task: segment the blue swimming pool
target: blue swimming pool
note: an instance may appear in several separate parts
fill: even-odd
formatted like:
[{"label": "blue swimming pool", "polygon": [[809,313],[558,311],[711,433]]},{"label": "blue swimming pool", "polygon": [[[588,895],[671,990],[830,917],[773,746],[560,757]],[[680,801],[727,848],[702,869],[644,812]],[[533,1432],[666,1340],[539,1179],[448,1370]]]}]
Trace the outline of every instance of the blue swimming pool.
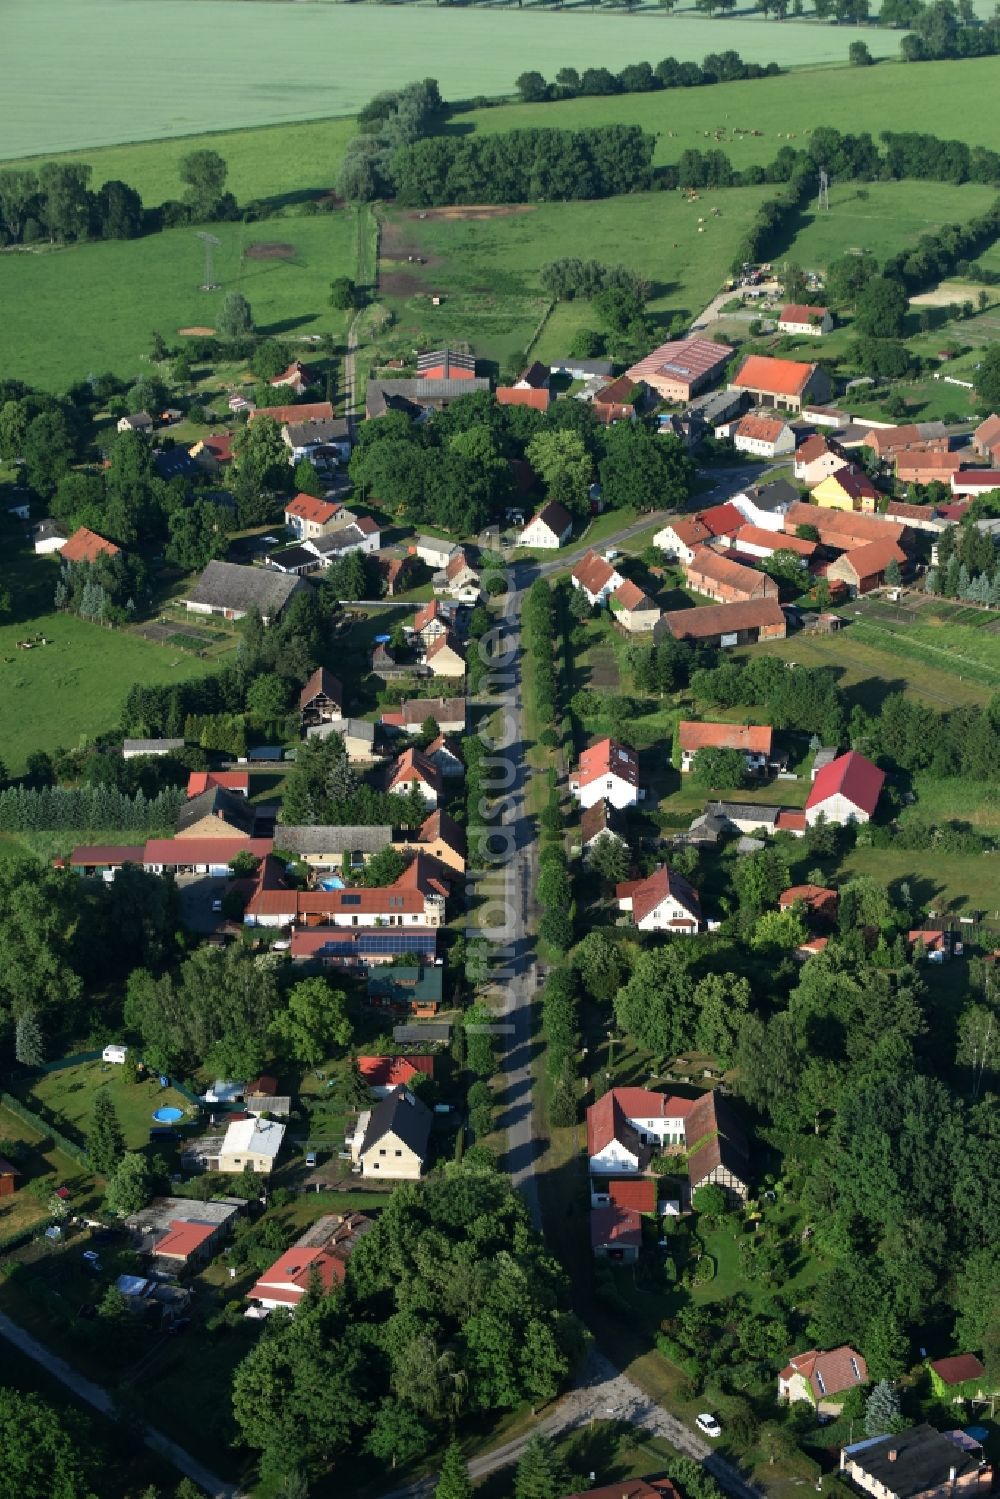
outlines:
[{"label": "blue swimming pool", "polygon": [[318,881],[319,888],[325,890],[339,890],[345,888],[345,882],[338,876],[329,876]]},{"label": "blue swimming pool", "polygon": [[176,1107],[162,1107],[153,1112],[152,1117],[156,1122],[164,1124],[170,1124],[175,1123],[183,1117],[183,1110]]}]

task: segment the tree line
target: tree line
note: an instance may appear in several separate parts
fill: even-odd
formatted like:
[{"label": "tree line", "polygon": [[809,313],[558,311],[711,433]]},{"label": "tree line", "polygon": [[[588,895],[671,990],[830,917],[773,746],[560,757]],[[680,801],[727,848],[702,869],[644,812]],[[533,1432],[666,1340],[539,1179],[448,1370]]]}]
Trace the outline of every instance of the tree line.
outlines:
[{"label": "tree line", "polygon": [[670,56],[653,65],[645,61],[625,66],[617,74],[604,67],[592,67],[579,71],[572,67],[561,67],[550,84],[539,71],[530,70],[519,75],[514,84],[523,103],[536,103],[563,100],[583,96],[604,96],[703,86],[725,81],[736,81],[780,75],[783,70],[773,61],[765,65],[744,62],[736,51],[708,54],[700,65],[694,62],[681,62]]},{"label": "tree line", "polygon": [[90,187],[93,167],[84,163],[47,162],[38,167],[11,168],[0,171],[0,247],[15,244],[31,245],[42,241],[70,243],[106,239],[131,239],[169,226],[237,217],[239,208],[233,195],[225,189],[227,162],[216,152],[202,149],[187,153],[179,163],[179,176],[186,189],[182,196],[152,209],[144,206],[139,192],[118,179],[107,180],[96,191]]},{"label": "tree line", "polygon": [[141,789],[131,796],[113,786],[105,784],[86,784],[74,787],[54,786],[30,788],[23,785],[9,786],[0,791],[0,831],[81,830],[118,830],[148,833],[173,828],[180,808],[185,800],[185,792],[176,788],[165,788],[148,798]]}]

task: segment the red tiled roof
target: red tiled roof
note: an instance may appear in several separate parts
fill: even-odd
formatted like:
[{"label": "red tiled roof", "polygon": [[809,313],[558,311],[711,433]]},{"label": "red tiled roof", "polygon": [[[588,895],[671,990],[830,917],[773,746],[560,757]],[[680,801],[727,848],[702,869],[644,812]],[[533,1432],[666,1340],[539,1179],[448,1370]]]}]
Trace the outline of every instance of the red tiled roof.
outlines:
[{"label": "red tiled roof", "polygon": [[420,827],[419,832],[420,841],[431,842],[441,839],[456,852],[465,857],[465,837],[462,829],[449,814],[437,808]]},{"label": "red tiled roof", "polygon": [[312,674],[300,692],[299,703],[300,710],[305,709],[314,698],[324,694],[340,708],[343,703],[343,689],[341,681],[325,667],[318,667]]},{"label": "red tiled roof", "polygon": [[795,456],[796,463],[811,463],[833,451],[824,437],[819,434],[813,434],[804,441],[797,450]]},{"label": "red tiled roof", "polygon": [[802,955],[813,956],[823,951],[829,944],[830,939],[824,935],[818,937],[814,937],[800,944],[796,949],[796,953]]},{"label": "red tiled roof", "polygon": [[847,1344],[830,1350],[812,1349],[791,1358],[789,1363],[781,1372],[780,1378],[787,1381],[796,1373],[808,1381],[817,1401],[865,1383],[868,1376],[867,1366],[862,1356]]},{"label": "red tiled roof", "polygon": [[682,750],[694,752],[706,747],[737,749],[745,752],[770,755],[773,743],[773,727],[760,725],[744,725],[715,722],[682,721],[678,726],[679,745]]},{"label": "red tiled roof", "polygon": [[202,1245],[212,1238],[216,1225],[178,1220],[170,1220],[168,1232],[154,1247],[155,1254],[169,1257],[186,1259]]},{"label": "red tiled roof", "polygon": [[661,621],[676,639],[701,639],[711,636],[755,628],[759,629],[785,625],[785,616],[776,597],[761,598],[674,611],[661,615]]},{"label": "red tiled roof", "polygon": [[639,1213],[653,1213],[656,1209],[657,1196],[656,1191],[657,1183],[651,1178],[630,1180],[624,1179],[610,1182],[608,1191],[612,1204],[620,1208],[629,1209]]},{"label": "red tiled roof", "polygon": [[299,423],[310,421],[332,421],[334,416],[334,409],[331,402],[325,401],[312,403],[283,405],[268,407],[258,407],[249,415],[250,422],[260,416],[269,416],[281,425]]},{"label": "red tiled roof", "polygon": [[[200,447],[209,453],[221,465],[232,461],[233,455],[232,448],[233,434],[228,432],[209,434],[200,441]],[[194,456],[194,450],[199,444],[195,442],[188,453]]]},{"label": "red tiled roof", "polygon": [[120,550],[118,546],[95,533],[86,527],[81,525],[70,537],[60,551],[60,560],[72,562],[94,562],[100,555],[114,556],[119,555]]},{"label": "red tiled roof", "polygon": [[908,945],[912,947],[921,943],[927,952],[943,950],[947,949],[947,934],[942,930],[914,929],[908,932],[907,941]]},{"label": "red tiled roof", "polygon": [[733,383],[738,388],[763,391],[768,394],[791,396],[801,395],[817,367],[814,363],[804,363],[760,355],[750,355],[744,361]]},{"label": "red tiled roof", "polygon": [[935,451],[916,451],[912,449],[895,453],[896,476],[903,479],[907,474],[931,471],[937,474],[949,476],[962,468],[962,459],[958,454]]},{"label": "red tiled roof", "polygon": [[986,417],[975,430],[973,435],[975,440],[985,446],[990,447],[1000,442],[1000,416],[994,413]]},{"label": "red tiled roof", "polygon": [[300,492],[285,504],[285,515],[289,514],[323,526],[333,519],[342,506],[338,503],[334,503]]},{"label": "red tiled roof", "polygon": [[291,362],[283,372],[270,380],[270,385],[274,387],[292,383],[299,378],[305,386],[313,383],[314,377],[311,371],[302,365],[298,360]]},{"label": "red tiled roof", "polygon": [[734,561],[706,547],[699,547],[688,566],[687,577],[690,586],[697,591],[697,580],[702,577],[710,582],[742,592],[748,596],[778,597],[778,585],[761,571]]},{"label": "red tiled roof", "polygon": [[186,795],[189,799],[200,794],[215,786],[247,795],[249,788],[249,773],[245,771],[192,771],[189,775]]},{"label": "red tiled roof", "polygon": [[747,413],[740,421],[735,430],[735,435],[756,441],[767,443],[773,443],[779,439],[787,424],[778,419],[762,417]]},{"label": "red tiled roof", "polygon": [[868,499],[877,502],[884,497],[868,476],[857,466],[846,464],[829,476],[851,499]]},{"label": "red tiled roof", "polygon": [[551,401],[551,391],[547,388],[537,389],[512,386],[498,386],[495,393],[498,404],[502,406],[514,406],[527,407],[543,412],[547,411]]},{"label": "red tiled roof", "polygon": [[637,925],[660,906],[668,897],[672,897],[688,911],[695,922],[700,921],[700,900],[697,892],[678,874],[667,866],[663,866],[640,881],[630,881],[616,887],[616,897],[631,899],[633,920]]},{"label": "red tiled roof", "polygon": [[455,635],[447,628],[445,631],[437,635],[426,649],[426,660],[429,662],[446,649],[450,649],[454,655],[458,656],[464,661],[465,657],[463,648]]},{"label": "red tiled roof", "polygon": [[632,407],[639,394],[636,390],[637,383],[626,374],[619,377],[602,388],[594,395],[593,404],[600,406],[613,406]]},{"label": "red tiled roof", "polygon": [[818,544],[786,533],[772,531],[747,523],[735,534],[734,543],[737,549],[743,544],[768,548],[772,551],[790,551],[804,558],[812,558],[815,554]]},{"label": "red tiled roof", "polygon": [[946,1385],[954,1385],[981,1378],[985,1375],[985,1368],[978,1357],[969,1352],[932,1361],[930,1366]]},{"label": "red tiled roof", "polygon": [[635,583],[631,580],[625,580],[611,595],[612,600],[624,610],[631,612],[641,608],[648,609],[656,609],[655,602]]},{"label": "red tiled roof", "polygon": [[742,512],[733,504],[727,502],[702,510],[695,518],[713,538],[733,533],[746,523]]},{"label": "red tiled roof", "polygon": [[406,1086],[419,1074],[433,1079],[434,1059],[431,1055],[405,1056],[358,1056],[358,1067],[362,1077],[370,1088]]},{"label": "red tiled roof", "polygon": [[[897,542],[901,542],[906,528],[901,524],[891,522],[877,516],[836,509],[829,509],[813,504],[795,501],[784,515],[784,531],[793,535],[800,525],[811,525],[817,530],[823,543],[832,547],[846,550],[867,541],[878,541],[888,537]],[[845,470],[840,469],[832,477],[840,481]]]},{"label": "red tiled roof", "polygon": [[590,1223],[592,1247],[596,1249],[611,1244],[617,1247],[641,1247],[642,1233],[641,1219],[638,1212],[613,1205],[608,1207],[599,1207],[592,1210]]},{"label": "red tiled roof", "polygon": [[569,512],[558,502],[550,501],[537,512],[529,522],[529,526],[537,521],[543,524],[557,537],[561,537],[572,526],[572,518]]},{"label": "red tiled roof", "polygon": [[432,599],[421,608],[414,617],[412,629],[417,632],[422,631],[427,625],[440,618],[444,623],[444,612],[441,608],[437,599]]},{"label": "red tiled roof", "polygon": [[638,757],[632,748],[610,738],[604,738],[581,752],[576,778],[577,784],[582,787],[601,777],[614,775],[637,787],[639,783],[639,772]]},{"label": "red tiled roof", "polygon": [[69,862],[71,867],[87,867],[101,865],[119,865],[129,862],[139,864],[143,862],[144,846],[104,845],[85,845],[76,847],[71,853]]},{"label": "red tiled roof", "polygon": [[441,774],[437,767],[419,750],[411,747],[405,750],[391,769],[388,784],[390,789],[401,783],[415,778],[427,784],[440,795],[443,784]]},{"label": "red tiled roof", "polygon": [[884,773],[866,757],[854,751],[849,751],[821,768],[814,781],[806,804],[807,809],[819,806],[830,797],[839,794],[870,815],[875,811],[885,778]]},{"label": "red tiled roof", "polygon": [[786,910],[799,903],[818,915],[834,916],[840,899],[836,890],[810,883],[787,888],[779,898],[779,909]]},{"label": "red tiled roof", "polygon": [[805,830],[806,824],[804,812],[784,809],[779,812],[775,827],[777,831],[799,832]]},{"label": "red tiled roof", "polygon": [[584,589],[592,595],[596,595],[607,586],[616,574],[616,569],[603,558],[592,550],[587,552],[573,570],[571,576]]},{"label": "red tiled roof", "polygon": [[329,1291],[335,1281],[342,1281],[344,1277],[344,1262],[329,1254],[325,1249],[294,1246],[280,1257],[261,1277],[248,1294],[249,1299],[274,1301],[293,1306],[297,1304],[308,1289],[311,1277],[317,1274],[324,1289]]},{"label": "red tiled roof", "polygon": [[896,542],[890,539],[870,542],[848,551],[840,560],[850,566],[860,580],[883,574],[891,562],[895,561],[901,565],[907,562],[906,555]]},{"label": "red tiled roof", "polygon": [[826,316],[828,310],[824,307],[818,307],[801,304],[786,304],[782,309],[779,319],[779,323],[809,324],[814,322],[821,323]]},{"label": "red tiled roof", "polygon": [[273,839],[267,838],[172,838],[147,840],[144,848],[143,862],[147,864],[178,865],[197,864],[226,865],[239,853],[245,851],[258,858],[263,858],[272,851]]}]

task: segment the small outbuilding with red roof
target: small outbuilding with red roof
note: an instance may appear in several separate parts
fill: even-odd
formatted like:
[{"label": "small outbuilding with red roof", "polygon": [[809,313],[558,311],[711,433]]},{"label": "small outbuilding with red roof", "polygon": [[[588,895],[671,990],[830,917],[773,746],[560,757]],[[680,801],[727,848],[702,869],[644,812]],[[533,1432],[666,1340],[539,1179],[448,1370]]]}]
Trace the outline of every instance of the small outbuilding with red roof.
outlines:
[{"label": "small outbuilding with red roof", "polygon": [[434,1059],[431,1055],[414,1055],[410,1056],[362,1056],[357,1059],[360,1075],[376,1097],[385,1097],[401,1086],[409,1087],[417,1077],[422,1076],[433,1079]]},{"label": "small outbuilding with red roof", "polygon": [[811,827],[822,817],[826,822],[840,825],[853,822],[868,822],[875,812],[885,779],[884,772],[864,756],[855,751],[849,751],[826,765],[817,773],[805,806],[805,822]]},{"label": "small outbuilding with red roof", "polygon": [[638,1258],[642,1241],[642,1229],[641,1216],[637,1211],[613,1205],[593,1209],[590,1220],[592,1253],[598,1258],[604,1258],[617,1263],[634,1263]]}]

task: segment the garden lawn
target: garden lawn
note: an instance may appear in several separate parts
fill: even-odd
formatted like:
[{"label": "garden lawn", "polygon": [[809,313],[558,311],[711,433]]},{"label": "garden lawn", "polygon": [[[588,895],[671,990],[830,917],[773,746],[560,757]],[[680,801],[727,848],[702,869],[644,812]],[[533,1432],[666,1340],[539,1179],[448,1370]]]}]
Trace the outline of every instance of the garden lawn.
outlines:
[{"label": "garden lawn", "polygon": [[[0,103],[0,139],[11,157],[300,120],[351,114],[378,91],[430,75],[437,78],[446,99],[512,94],[516,77],[526,68],[539,68],[551,78],[561,65],[618,67],[671,54],[688,61],[731,46],[753,62],[779,58],[786,65],[846,62],[850,41],[863,38],[875,55],[897,55],[899,32],[743,15],[714,22],[690,10],[679,15],[551,14],[532,8],[455,10],[437,7],[247,4],[237,6],[226,0],[114,0],[8,0],[4,15],[5,85]],[[869,83],[873,104],[882,89]]]},{"label": "garden lawn", "polygon": [[987,855],[950,855],[937,851],[907,851],[877,848],[856,848],[841,864],[838,873],[839,881],[862,874],[869,875],[880,885],[888,886],[900,881],[908,882],[916,905],[956,914],[969,914],[972,910],[983,911],[992,920],[1000,919],[1000,859]]},{"label": "garden lawn", "polygon": [[[0,626],[0,700],[4,708],[0,730],[0,757],[11,773],[20,773],[31,751],[71,747],[116,727],[127,692],[135,681],[151,685],[172,684],[207,674],[217,665],[181,651],[158,645],[128,630],[108,629],[70,614],[51,612],[50,599],[59,572],[53,557],[37,557],[6,539],[0,540],[0,587],[10,588],[17,622]],[[28,650],[17,649],[17,642],[40,633],[51,643]]]},{"label": "garden lawn", "polygon": [[[542,266],[557,257],[574,256],[624,264],[651,282],[649,312],[662,324],[678,312],[696,315],[715,294],[727,273],[733,250],[769,189],[756,187],[705,192],[696,204],[677,194],[633,194],[606,200],[538,205],[472,218],[455,209],[387,212],[382,236],[379,298],[395,314],[395,326],[375,340],[383,357],[429,342],[434,346],[469,339],[479,356],[505,366],[519,364],[549,305],[539,277]],[[588,301],[559,303],[545,322],[530,353],[544,362],[566,354],[576,330],[597,325]],[[445,296],[441,308],[431,306],[432,293]],[[421,255],[425,264],[410,263],[408,255]]]},{"label": "garden lawn", "polygon": [[[15,1194],[0,1199],[0,1242],[39,1223],[48,1216],[46,1201],[25,1189],[36,1179],[50,1177],[52,1188],[65,1184],[76,1188],[91,1187],[92,1180],[75,1161],[58,1149],[47,1137],[4,1106],[0,1104],[0,1141],[23,1143],[26,1149],[17,1163],[20,1173]],[[74,1205],[79,1207],[81,1203],[78,1197]]]},{"label": "garden lawn", "polygon": [[171,1088],[161,1089],[156,1077],[135,1083],[126,1083],[123,1068],[98,1059],[39,1074],[17,1083],[15,1091],[28,1108],[37,1109],[72,1140],[77,1139],[83,1145],[89,1132],[95,1097],[105,1087],[114,1103],[128,1148],[134,1150],[147,1145],[154,1110],[164,1106],[181,1107],[189,1118],[192,1107],[184,1097]]},{"label": "garden lawn", "polygon": [[134,845],[141,848],[147,839],[157,837],[173,837],[173,827],[166,827],[141,831],[86,829],[67,829],[0,833],[0,861],[8,861],[28,857],[47,864],[57,856],[65,856],[80,844]]},{"label": "garden lawn", "polygon": [[[0,257],[0,326],[4,328],[5,374],[59,391],[91,373],[109,370],[128,380],[148,372],[149,337],[155,328],[171,343],[182,326],[214,326],[228,292],[239,291],[249,300],[258,329],[280,335],[317,334],[339,326],[342,319],[327,307],[329,282],[337,275],[353,275],[355,256],[355,214],[349,209],[329,214],[287,217],[250,224],[214,224],[211,231],[222,241],[215,249],[214,277],[220,289],[207,294],[199,289],[204,275],[202,247],[191,228],[169,230],[132,241],[109,241]],[[244,252],[257,243],[278,243],[294,245],[294,259],[245,259]]]}]

